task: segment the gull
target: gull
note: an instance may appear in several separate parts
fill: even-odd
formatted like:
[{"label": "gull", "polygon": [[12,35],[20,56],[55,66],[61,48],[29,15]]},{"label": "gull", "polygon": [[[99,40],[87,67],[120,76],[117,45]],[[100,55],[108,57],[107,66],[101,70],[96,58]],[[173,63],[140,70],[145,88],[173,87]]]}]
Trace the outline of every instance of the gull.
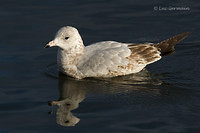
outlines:
[{"label": "gull", "polygon": [[58,68],[60,72],[77,79],[81,79],[89,77],[104,78],[109,78],[119,76],[127,75],[140,72],[146,66],[161,59],[163,56],[171,54],[175,51],[174,46],[189,35],[191,32],[186,32],[172,37],[168,39],[155,44],[151,43],[124,43],[113,41],[103,41],[92,44],[88,46],[84,46],[83,41],[77,29],[71,26],[66,26],[59,29],[54,39],[47,44],[44,48],[56,46],[58,47],[57,60]]}]

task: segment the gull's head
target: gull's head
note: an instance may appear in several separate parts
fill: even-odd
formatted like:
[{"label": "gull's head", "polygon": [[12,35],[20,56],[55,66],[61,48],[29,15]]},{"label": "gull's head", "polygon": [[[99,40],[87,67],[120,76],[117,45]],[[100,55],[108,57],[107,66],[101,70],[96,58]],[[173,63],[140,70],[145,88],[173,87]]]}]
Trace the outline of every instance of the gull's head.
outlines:
[{"label": "gull's head", "polygon": [[67,50],[77,45],[79,45],[83,43],[80,35],[77,29],[73,27],[69,26],[65,26],[67,27],[63,27],[59,29],[54,39],[55,40],[50,41],[44,48],[53,47],[53,46],[57,46],[64,50]]}]

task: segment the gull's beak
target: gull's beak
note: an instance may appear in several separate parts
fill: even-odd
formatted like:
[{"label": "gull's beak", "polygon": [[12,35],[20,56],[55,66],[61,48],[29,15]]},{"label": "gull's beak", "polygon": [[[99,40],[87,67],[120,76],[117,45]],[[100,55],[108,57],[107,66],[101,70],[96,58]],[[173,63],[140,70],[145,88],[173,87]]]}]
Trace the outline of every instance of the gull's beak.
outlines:
[{"label": "gull's beak", "polygon": [[56,46],[55,42],[53,41],[50,42],[44,46],[44,48],[48,48],[51,47]]},{"label": "gull's beak", "polygon": [[50,47],[47,43],[44,47],[45,48],[49,48]]}]

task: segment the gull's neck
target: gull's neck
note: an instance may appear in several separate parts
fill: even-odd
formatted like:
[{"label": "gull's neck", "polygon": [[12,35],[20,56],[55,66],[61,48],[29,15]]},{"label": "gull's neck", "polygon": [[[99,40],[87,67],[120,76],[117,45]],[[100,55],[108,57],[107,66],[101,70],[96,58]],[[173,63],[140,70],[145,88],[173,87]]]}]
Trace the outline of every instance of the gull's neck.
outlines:
[{"label": "gull's neck", "polygon": [[78,64],[82,55],[83,55],[85,51],[85,47],[82,41],[83,40],[79,41],[78,40],[77,44],[73,45],[73,47],[69,48],[71,49],[66,50],[59,48],[58,47],[57,63],[60,71],[66,70],[64,69],[69,66],[74,66],[75,68]]}]

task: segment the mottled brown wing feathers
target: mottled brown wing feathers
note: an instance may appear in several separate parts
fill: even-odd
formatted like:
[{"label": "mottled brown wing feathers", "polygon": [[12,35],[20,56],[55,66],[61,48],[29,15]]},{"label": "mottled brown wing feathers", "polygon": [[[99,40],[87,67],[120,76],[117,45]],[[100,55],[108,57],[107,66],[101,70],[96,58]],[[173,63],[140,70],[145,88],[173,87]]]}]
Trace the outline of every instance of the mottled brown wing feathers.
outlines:
[{"label": "mottled brown wing feathers", "polygon": [[162,56],[167,55],[174,53],[175,49],[174,48],[175,45],[187,37],[190,33],[191,32],[184,32],[186,33],[179,34],[168,39],[153,45],[153,46],[157,47],[160,51]]},{"label": "mottled brown wing feathers", "polygon": [[139,45],[130,46],[129,44],[129,49],[131,50],[131,54],[128,58],[129,60],[133,59],[135,61],[139,64],[149,64],[154,62],[160,59],[161,58],[160,53],[160,51],[155,47],[150,44],[137,44]]},{"label": "mottled brown wing feathers", "polygon": [[179,34],[161,42],[154,44],[148,43],[140,44],[132,43],[128,44],[129,49],[131,50],[131,54],[128,58],[129,60],[133,60],[137,62],[139,64],[149,64],[154,62],[160,59],[162,57],[160,56],[168,55],[173,53],[175,49],[174,50],[174,46],[185,38],[191,33],[189,32],[184,32],[186,33]]}]

